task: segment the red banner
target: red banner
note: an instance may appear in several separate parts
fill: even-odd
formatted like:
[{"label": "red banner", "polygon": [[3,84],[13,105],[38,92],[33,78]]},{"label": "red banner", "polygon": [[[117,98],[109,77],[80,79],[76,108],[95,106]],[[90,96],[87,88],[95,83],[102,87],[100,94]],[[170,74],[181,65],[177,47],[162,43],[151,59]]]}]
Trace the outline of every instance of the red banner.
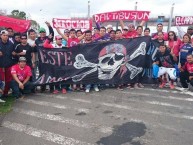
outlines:
[{"label": "red banner", "polygon": [[72,29],[70,28],[77,29],[86,29],[84,30],[92,29],[92,20],[84,19],[63,19],[53,18],[53,26],[54,28],[58,27],[62,29]]},{"label": "red banner", "polygon": [[96,14],[94,15],[96,23],[97,22],[103,22],[107,21],[120,20],[140,20],[138,21],[143,20],[148,21],[149,19],[149,15],[150,11],[130,11],[126,10],[128,11],[124,10],[125,11],[120,10],[122,11],[117,11],[104,13]]},{"label": "red banner", "polygon": [[31,24],[30,20],[24,20],[13,18],[8,17],[4,16],[0,16],[0,27],[7,27],[5,28],[11,27],[14,31],[24,33],[22,32],[26,32],[29,28]]},{"label": "red banner", "polygon": [[193,25],[193,16],[176,16],[175,19],[175,25],[178,26],[182,26]]}]

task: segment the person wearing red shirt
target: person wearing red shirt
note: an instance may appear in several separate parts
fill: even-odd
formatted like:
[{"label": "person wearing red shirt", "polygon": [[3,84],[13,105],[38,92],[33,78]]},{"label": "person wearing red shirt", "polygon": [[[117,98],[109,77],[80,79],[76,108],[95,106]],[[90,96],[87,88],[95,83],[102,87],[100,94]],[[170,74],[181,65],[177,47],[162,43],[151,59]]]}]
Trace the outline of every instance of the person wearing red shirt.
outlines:
[{"label": "person wearing red shirt", "polygon": [[161,32],[162,32],[164,36],[164,40],[167,41],[168,39],[168,33],[164,32],[163,31],[163,24],[162,23],[158,23],[157,26],[157,33],[152,34],[152,39],[157,39],[158,37],[158,33]]},{"label": "person wearing red shirt", "polygon": [[67,46],[70,47],[76,46],[82,39],[84,39],[85,34],[81,35],[80,37],[76,37],[76,30],[75,29],[71,29],[70,32],[69,37],[68,37],[62,33],[61,32],[59,29],[60,28],[56,28],[57,31],[59,35],[61,35],[63,39],[67,41]]},{"label": "person wearing red shirt", "polygon": [[11,67],[11,72],[13,79],[10,84],[10,88],[11,86],[13,96],[15,96],[17,98],[22,97],[23,93],[31,92],[32,86],[29,80],[32,75],[31,69],[30,67],[26,65],[26,58],[24,57],[20,57],[19,60],[18,64],[15,65]]},{"label": "person wearing red shirt", "polygon": [[187,91],[189,89],[188,87],[188,83],[186,82],[190,82],[190,83],[193,87],[193,56],[192,54],[188,54],[187,57],[187,61],[184,66],[179,65],[180,73],[180,81],[183,88],[182,89],[183,91]]},{"label": "person wearing red shirt", "polygon": [[178,38],[177,37],[174,31],[170,31],[169,33],[168,31],[168,42],[165,43],[169,43],[167,45],[168,47],[171,51],[178,59],[179,60],[179,58],[178,58],[181,44],[182,43],[180,39]]}]

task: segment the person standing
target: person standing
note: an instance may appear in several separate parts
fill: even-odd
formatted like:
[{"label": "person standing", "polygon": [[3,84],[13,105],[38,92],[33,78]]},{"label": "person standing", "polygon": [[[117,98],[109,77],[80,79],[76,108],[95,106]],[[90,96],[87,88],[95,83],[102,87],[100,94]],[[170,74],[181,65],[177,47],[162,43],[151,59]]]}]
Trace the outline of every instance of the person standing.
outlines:
[{"label": "person standing", "polygon": [[[45,28],[42,28],[42,26],[39,30],[39,35],[40,35],[35,41],[35,43],[37,47],[36,46],[35,52],[38,52],[38,49],[43,46],[43,45],[45,41],[48,37],[46,34],[46,32]],[[54,38],[54,31],[52,27],[49,22],[45,22],[48,27],[49,31],[49,36],[51,33]],[[41,92],[44,92],[46,89],[46,85],[42,85],[41,88]],[[49,85],[50,89],[50,92],[52,92],[54,88],[52,85]],[[52,40],[53,42],[53,39]],[[41,72],[40,73],[41,75]]]},{"label": "person standing", "polygon": [[3,94],[4,97],[7,97],[8,96],[8,92],[10,88],[9,86],[11,79],[12,81],[11,70],[11,66],[14,64],[12,52],[14,51],[14,47],[13,43],[9,41],[8,32],[6,30],[2,30],[1,32],[0,49],[0,78],[2,78],[5,82],[5,88]]}]

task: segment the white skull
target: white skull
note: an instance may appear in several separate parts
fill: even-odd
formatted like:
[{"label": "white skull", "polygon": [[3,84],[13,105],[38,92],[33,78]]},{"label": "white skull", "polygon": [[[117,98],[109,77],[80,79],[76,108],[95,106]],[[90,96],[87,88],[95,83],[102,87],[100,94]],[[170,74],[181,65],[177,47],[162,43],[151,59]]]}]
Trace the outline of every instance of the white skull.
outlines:
[{"label": "white skull", "polygon": [[125,55],[123,53],[113,52],[115,53],[110,53],[103,56],[99,57],[98,70],[98,78],[101,80],[108,80],[112,79],[115,74],[120,67],[122,63],[123,64],[125,59]]}]

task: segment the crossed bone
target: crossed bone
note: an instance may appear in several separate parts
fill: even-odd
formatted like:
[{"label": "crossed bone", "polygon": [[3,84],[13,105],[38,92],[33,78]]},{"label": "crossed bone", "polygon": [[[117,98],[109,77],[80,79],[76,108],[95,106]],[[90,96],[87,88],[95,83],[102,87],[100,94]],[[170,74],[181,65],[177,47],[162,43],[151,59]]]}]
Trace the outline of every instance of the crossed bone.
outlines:
[{"label": "crossed bone", "polygon": [[[80,69],[89,67],[94,68],[86,72],[73,76],[72,79],[75,82],[77,82],[81,80],[86,76],[98,70],[98,64],[93,63],[89,62],[85,59],[84,55],[80,54],[79,54],[75,57],[75,61],[74,66],[76,69]],[[130,78],[131,79],[132,79],[141,72],[142,72],[143,68],[142,67],[138,67],[138,68],[128,63],[130,61],[134,59],[140,55],[145,55],[146,53],[146,43],[144,42],[142,42],[135,52],[131,55],[129,56],[128,54],[126,57],[125,65],[131,73]]]}]

